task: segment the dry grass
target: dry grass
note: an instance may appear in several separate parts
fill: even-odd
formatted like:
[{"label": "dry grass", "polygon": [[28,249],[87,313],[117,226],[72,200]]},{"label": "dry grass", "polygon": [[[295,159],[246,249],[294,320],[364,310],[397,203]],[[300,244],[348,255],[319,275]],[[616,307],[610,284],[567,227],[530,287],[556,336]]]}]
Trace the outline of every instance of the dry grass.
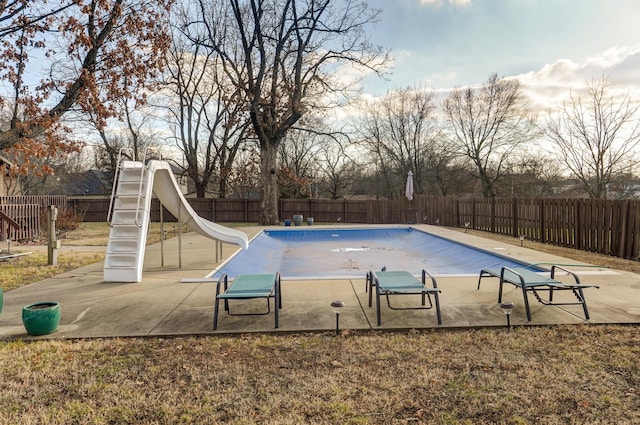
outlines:
[{"label": "dry grass", "polygon": [[184,337],[172,339],[113,339],[0,343],[0,424],[174,424],[178,423],[287,424],[402,424],[407,423],[458,424],[640,424],[640,376],[638,369],[640,357],[640,335],[637,328],[616,326],[561,326],[540,328],[518,328],[509,333],[502,330],[474,330],[453,332],[365,333],[334,336],[327,334],[257,335],[230,337]]},{"label": "dry grass", "polygon": [[[108,242],[109,228],[106,223],[81,223],[78,228],[67,233],[60,243],[66,247],[78,247],[78,249],[66,250],[60,250],[58,257],[58,265],[54,267],[47,264],[48,258],[45,246],[30,246],[14,247],[11,252],[32,252],[31,254],[19,257],[0,263],[0,288],[5,291],[13,289],[93,263],[103,260],[105,256],[104,249],[97,248],[106,246]],[[147,239],[148,244],[160,241],[160,223],[151,223]],[[174,237],[174,226],[165,223],[166,238]],[[90,247],[97,247],[94,252]]]},{"label": "dry grass", "polygon": [[73,251],[60,253],[58,257],[58,266],[47,265],[48,257],[46,251],[36,251],[31,254],[15,258],[9,261],[0,264],[0,289],[7,291],[57,275],[104,259],[104,252],[82,251]]},{"label": "dry grass", "polygon": [[[62,240],[62,244],[68,246],[106,246],[108,242],[109,228],[107,224],[103,222],[84,222],[80,224],[79,228],[72,231],[67,232]],[[154,243],[160,241],[160,223],[150,223],[149,231],[147,239],[147,244]],[[175,225],[170,223],[165,223],[163,230],[167,232],[167,237],[173,237],[175,232]]]},{"label": "dry grass", "polygon": [[[0,341],[0,424],[174,424],[178,423],[287,424],[613,424],[640,424],[640,334],[637,327],[580,325],[570,326],[517,328],[508,333],[501,329],[391,333],[378,332],[329,334],[245,335],[239,336],[109,339],[61,341]],[[599,256],[595,260],[560,248],[544,246],[540,250],[554,249],[554,253],[579,260],[637,270],[632,262]]]}]

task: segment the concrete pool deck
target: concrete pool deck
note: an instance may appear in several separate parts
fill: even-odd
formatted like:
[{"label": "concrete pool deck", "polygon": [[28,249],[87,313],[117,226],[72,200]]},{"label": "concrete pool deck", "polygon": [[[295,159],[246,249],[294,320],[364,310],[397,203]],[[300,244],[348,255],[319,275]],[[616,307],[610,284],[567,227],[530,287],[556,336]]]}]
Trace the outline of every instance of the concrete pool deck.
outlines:
[{"label": "concrete pool deck", "polygon": [[[161,336],[255,332],[282,332],[335,331],[336,321],[330,302],[341,299],[345,304],[340,315],[340,328],[349,330],[458,328],[505,326],[506,320],[497,302],[498,284],[496,279],[484,278],[481,288],[477,290],[478,276],[437,277],[438,285],[441,290],[442,325],[437,325],[435,310],[392,311],[384,303],[381,310],[382,326],[376,326],[376,306],[368,307],[368,295],[365,291],[365,269],[361,278],[305,281],[289,281],[283,275],[282,290],[283,307],[280,313],[280,328],[274,329],[273,314],[261,316],[230,316],[220,309],[218,331],[212,331],[215,291],[215,283],[182,283],[182,279],[203,278],[219,264],[215,262],[215,242],[191,232],[183,234],[181,242],[175,237],[164,242],[165,267],[161,266],[161,243],[147,246],[142,283],[103,283],[103,262],[96,263],[4,293],[4,306],[0,316],[0,339],[29,338],[21,322],[22,306],[41,301],[56,301],[61,304],[62,316],[58,332],[37,338],[69,338]],[[579,272],[581,281],[586,284],[597,284],[601,289],[584,289],[591,320],[585,320],[581,306],[544,306],[530,296],[532,320],[527,323],[521,290],[506,284],[503,301],[513,301],[516,305],[510,321],[514,326],[531,325],[597,323],[640,324],[640,275],[624,271],[595,267],[577,267],[576,261],[535,251],[522,247],[507,244],[436,226],[418,225],[413,226],[431,233],[530,263],[571,264],[570,268]],[[238,309],[265,308],[263,300],[237,304]],[[236,251],[236,246],[223,244],[222,262]],[[392,304],[416,303],[415,297],[392,297]],[[241,228],[253,237],[260,229],[255,227]],[[182,268],[178,268],[180,244]]]}]

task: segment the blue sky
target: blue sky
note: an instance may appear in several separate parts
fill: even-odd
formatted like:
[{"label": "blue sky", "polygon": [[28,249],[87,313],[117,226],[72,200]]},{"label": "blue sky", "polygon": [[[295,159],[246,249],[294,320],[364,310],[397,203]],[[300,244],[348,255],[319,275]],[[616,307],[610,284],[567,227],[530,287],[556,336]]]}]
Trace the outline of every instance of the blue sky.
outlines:
[{"label": "blue sky", "polygon": [[506,77],[517,76],[525,89],[535,91],[531,96],[550,101],[560,97],[557,90],[582,86],[587,79],[608,75],[618,87],[634,91],[640,83],[640,0],[367,0],[371,7],[382,9],[381,21],[369,31],[372,41],[392,50],[394,64],[387,82],[368,77],[364,82],[365,92],[377,96],[396,88],[419,85],[445,90],[453,87],[480,84],[493,73]]}]

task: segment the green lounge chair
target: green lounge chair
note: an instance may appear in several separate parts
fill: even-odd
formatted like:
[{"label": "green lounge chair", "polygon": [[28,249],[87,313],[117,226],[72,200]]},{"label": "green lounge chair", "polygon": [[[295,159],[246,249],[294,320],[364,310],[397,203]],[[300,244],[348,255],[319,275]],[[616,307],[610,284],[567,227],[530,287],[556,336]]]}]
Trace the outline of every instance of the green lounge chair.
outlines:
[{"label": "green lounge chair", "polygon": [[[598,285],[582,285],[579,278],[574,272],[554,264],[551,268],[550,278],[543,276],[536,272],[526,268],[515,268],[503,267],[500,269],[483,269],[480,273],[477,289],[480,289],[480,285],[482,277],[497,277],[500,281],[498,303],[502,302],[503,285],[505,282],[521,288],[523,294],[527,320],[531,322],[531,316],[527,292],[531,292],[539,302],[545,305],[582,305],[586,321],[590,318],[585,298],[584,299],[583,289],[593,287],[598,288]],[[577,302],[553,302],[553,296],[556,291],[571,291],[577,299]],[[557,269],[562,271],[573,277],[575,283],[565,283],[555,279]],[[548,291],[548,298],[543,298],[540,293]]]},{"label": "green lounge chair", "polygon": [[[372,307],[372,298],[373,288],[375,285],[376,295],[377,325],[381,327],[380,295],[384,295],[387,299],[387,304],[390,309],[397,310],[430,309],[434,307],[434,302],[437,315],[438,324],[442,324],[439,297],[440,289],[437,288],[437,283],[434,277],[426,270],[422,270],[422,281],[419,280],[409,272],[405,271],[387,271],[383,269],[383,271],[377,272],[370,271],[367,275],[366,286],[365,290],[369,292],[369,307]],[[401,308],[392,306],[389,299],[390,295],[417,295],[422,295],[422,300],[421,307],[407,307]],[[427,275],[431,279],[433,288],[426,287],[426,279]],[[429,302],[429,306],[425,306],[427,297]],[[433,303],[431,299],[432,295],[435,298]]]},{"label": "green lounge chair", "polygon": [[[273,274],[263,274],[243,275],[237,276],[229,288],[227,275],[225,273],[219,280],[216,287],[216,293],[214,317],[213,329],[216,330],[218,321],[219,302],[224,300],[224,309],[230,316],[255,315],[265,315],[270,314],[270,302],[269,298],[274,298],[274,304],[275,328],[279,328],[279,311],[282,307],[280,273]],[[229,308],[229,300],[240,300],[257,299],[260,298],[266,298],[267,304],[267,311],[263,313],[252,313],[232,314]],[[223,286],[223,292],[221,292],[221,286]]]}]

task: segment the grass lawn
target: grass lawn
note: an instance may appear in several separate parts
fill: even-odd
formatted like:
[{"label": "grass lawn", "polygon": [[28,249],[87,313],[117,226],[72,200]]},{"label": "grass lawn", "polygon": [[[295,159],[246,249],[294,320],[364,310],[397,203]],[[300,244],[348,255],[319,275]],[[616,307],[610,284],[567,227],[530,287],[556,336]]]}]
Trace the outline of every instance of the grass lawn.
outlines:
[{"label": "grass lawn", "polygon": [[[403,332],[344,332],[336,338],[333,333],[155,338],[133,338],[36,341],[0,341],[0,424],[175,424],[180,423],[289,424],[640,424],[640,332],[637,326],[579,325],[517,328],[508,333],[503,329]],[[609,258],[585,259],[585,253],[578,253],[581,260],[602,264]],[[21,259],[10,264],[19,271]],[[554,252],[571,258],[572,252]],[[637,267],[629,262],[620,269]]]},{"label": "grass lawn", "polygon": [[[106,223],[81,223],[79,228],[66,234],[60,243],[66,247],[71,247],[70,251],[60,250],[58,254],[58,266],[47,265],[48,257],[45,240],[45,246],[34,246],[28,245],[12,247],[11,252],[31,252],[31,254],[15,258],[5,262],[0,262],[0,288],[6,291],[53,276],[95,262],[104,260],[104,248],[108,242],[109,228]],[[147,243],[154,243],[160,241],[160,223],[151,223]],[[173,236],[171,225],[164,224],[169,238]],[[95,250],[90,249],[95,246]]]}]

